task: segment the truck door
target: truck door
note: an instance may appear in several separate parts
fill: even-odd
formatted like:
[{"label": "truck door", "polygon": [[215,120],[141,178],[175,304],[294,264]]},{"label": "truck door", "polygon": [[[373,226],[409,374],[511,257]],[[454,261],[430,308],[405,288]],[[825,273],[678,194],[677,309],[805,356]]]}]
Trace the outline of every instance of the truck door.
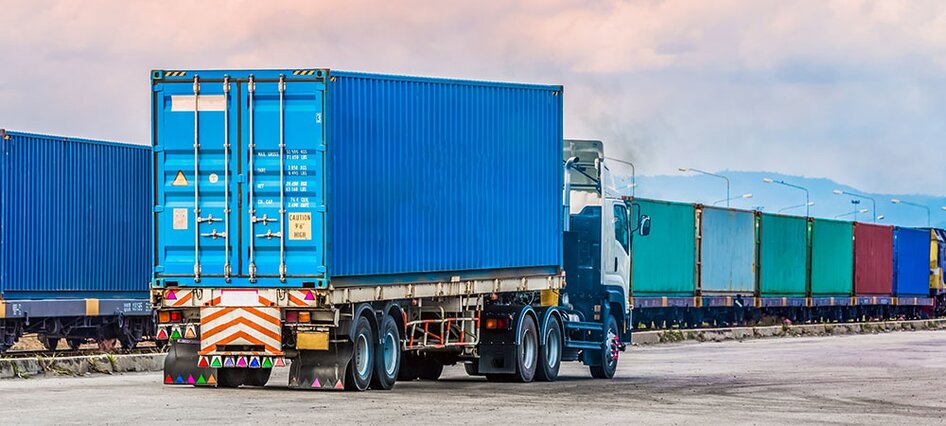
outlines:
[{"label": "truck door", "polygon": [[602,221],[602,248],[603,254],[602,258],[603,284],[617,286],[623,289],[624,295],[628,295],[628,289],[630,266],[630,242],[629,221],[627,209],[622,200],[605,200],[605,207],[602,212],[603,216]]}]

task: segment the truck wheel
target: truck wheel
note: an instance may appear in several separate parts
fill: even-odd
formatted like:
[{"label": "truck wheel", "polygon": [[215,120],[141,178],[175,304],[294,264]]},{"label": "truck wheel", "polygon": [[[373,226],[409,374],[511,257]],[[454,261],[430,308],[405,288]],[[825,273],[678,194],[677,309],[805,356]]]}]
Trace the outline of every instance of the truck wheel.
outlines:
[{"label": "truck wheel", "polygon": [[479,371],[478,360],[474,360],[472,361],[464,363],[464,367],[467,374],[471,376],[479,376],[483,375]]},{"label": "truck wheel", "polygon": [[245,377],[244,384],[248,386],[256,386],[261,387],[265,386],[271,376],[272,368],[260,368],[258,369],[250,369],[246,371]]},{"label": "truck wheel", "polygon": [[217,376],[217,386],[223,388],[236,388],[244,384],[247,379],[247,369],[243,368],[219,368]]},{"label": "truck wheel", "polygon": [[536,372],[535,380],[552,382],[556,380],[560,369],[562,356],[563,341],[561,327],[558,319],[554,316],[550,318],[544,336],[546,343],[539,347],[539,361]]},{"label": "truck wheel", "polygon": [[346,370],[346,377],[345,386],[346,390],[364,391],[368,388],[371,382],[374,370],[375,340],[369,321],[366,317],[362,316],[356,320],[356,325],[352,336],[353,346],[354,344],[352,358]]},{"label": "truck wheel", "polygon": [[371,388],[378,390],[388,390],[392,389],[398,377],[402,359],[400,335],[398,330],[397,323],[391,315],[385,315],[381,321],[379,332],[381,338],[376,350],[374,375],[371,381]]},{"label": "truck wheel", "polygon": [[539,359],[539,349],[537,327],[534,318],[530,315],[526,315],[522,320],[519,332],[519,344],[516,349],[516,358],[517,365],[516,372],[514,377],[516,381],[527,383],[533,381],[535,376]]},{"label": "truck wheel", "polygon": [[444,366],[439,362],[435,360],[431,359],[427,359],[422,365],[419,376],[420,380],[434,381],[438,380],[442,374]]},{"label": "truck wheel", "polygon": [[605,379],[611,379],[614,375],[617,367],[620,341],[619,342],[617,323],[612,314],[608,319],[608,325],[604,343],[607,350],[600,351],[600,365],[590,367],[591,373],[594,378]]}]

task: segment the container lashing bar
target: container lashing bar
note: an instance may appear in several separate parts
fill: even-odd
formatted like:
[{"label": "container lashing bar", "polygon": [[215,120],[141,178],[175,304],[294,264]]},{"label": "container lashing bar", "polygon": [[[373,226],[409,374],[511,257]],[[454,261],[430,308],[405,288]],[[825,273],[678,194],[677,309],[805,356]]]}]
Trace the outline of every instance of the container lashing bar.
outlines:
[{"label": "container lashing bar", "polygon": [[[248,163],[249,161],[248,174],[248,211],[250,219],[250,233],[254,234],[256,219],[255,214],[254,183],[253,179],[254,175],[255,138],[254,121],[254,106],[255,84],[254,76],[251,73],[248,78],[248,104],[249,126]],[[254,239],[250,237],[248,254],[249,258],[248,273],[250,282],[256,282],[255,247]]]},{"label": "container lashing bar", "polygon": [[279,147],[280,153],[279,157],[280,199],[279,221],[280,231],[278,232],[280,241],[280,262],[279,271],[280,281],[285,282],[286,278],[285,243],[285,238],[282,236],[285,235],[285,216],[286,212],[285,205],[285,168],[284,164],[285,158],[285,91],[286,87],[284,75],[280,75],[278,84],[279,98]]},{"label": "container lashing bar", "polygon": [[[229,128],[229,100],[230,86],[229,75],[225,75],[223,84],[224,100],[224,216],[225,229],[223,236],[225,240],[224,255],[225,255],[224,274],[224,278],[226,282],[230,281],[231,272],[230,253],[230,215],[231,211],[229,198],[230,192],[229,179],[230,151]],[[217,235],[212,235],[212,238],[216,239]],[[212,234],[217,234],[215,229]]]},{"label": "container lashing bar", "polygon": [[198,162],[199,158],[199,96],[200,88],[199,77],[195,74],[193,82],[194,104],[194,141],[193,145],[194,177],[194,214],[195,218],[194,251],[194,281],[199,283],[201,274],[200,253],[200,234],[199,225],[202,221],[200,216],[199,199],[199,166]]}]

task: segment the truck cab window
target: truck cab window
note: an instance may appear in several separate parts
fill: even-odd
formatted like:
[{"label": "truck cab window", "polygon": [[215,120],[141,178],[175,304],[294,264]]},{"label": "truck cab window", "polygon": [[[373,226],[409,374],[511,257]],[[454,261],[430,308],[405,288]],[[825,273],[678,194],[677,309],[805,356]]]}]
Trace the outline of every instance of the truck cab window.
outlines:
[{"label": "truck cab window", "polygon": [[628,219],[626,207],[617,203],[613,208],[614,220],[614,229],[615,239],[619,241],[625,252],[629,252],[628,231]]}]

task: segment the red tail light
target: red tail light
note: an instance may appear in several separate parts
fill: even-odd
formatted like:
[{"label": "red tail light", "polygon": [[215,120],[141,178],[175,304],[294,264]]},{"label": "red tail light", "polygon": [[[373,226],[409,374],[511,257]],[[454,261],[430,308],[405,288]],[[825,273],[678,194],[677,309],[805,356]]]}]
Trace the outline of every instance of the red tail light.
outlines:
[{"label": "red tail light", "polygon": [[181,322],[183,319],[183,312],[181,311],[171,311],[169,312],[170,322]]},{"label": "red tail light", "polygon": [[297,323],[299,320],[299,312],[297,311],[286,311],[285,316],[285,321],[288,323]]}]

